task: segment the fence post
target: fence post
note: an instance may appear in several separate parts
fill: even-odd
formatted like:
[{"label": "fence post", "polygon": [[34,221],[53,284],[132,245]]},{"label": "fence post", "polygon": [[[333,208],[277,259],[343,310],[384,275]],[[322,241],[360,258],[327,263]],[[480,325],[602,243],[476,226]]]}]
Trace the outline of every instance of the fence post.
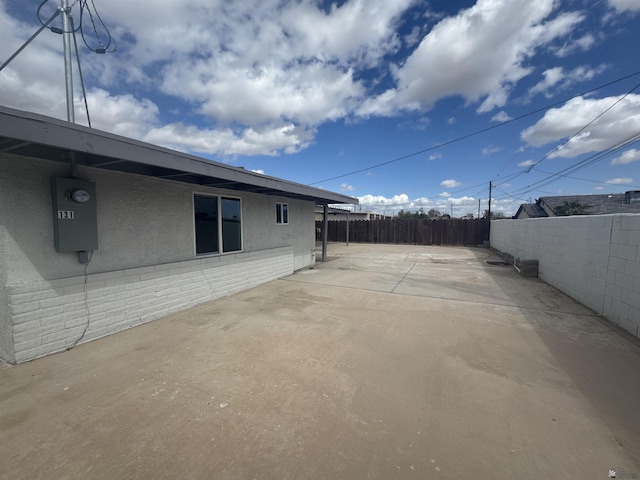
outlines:
[{"label": "fence post", "polygon": [[349,234],[350,216],[350,212],[347,212],[346,219],[347,217],[346,223],[346,244],[348,247],[349,243]]}]

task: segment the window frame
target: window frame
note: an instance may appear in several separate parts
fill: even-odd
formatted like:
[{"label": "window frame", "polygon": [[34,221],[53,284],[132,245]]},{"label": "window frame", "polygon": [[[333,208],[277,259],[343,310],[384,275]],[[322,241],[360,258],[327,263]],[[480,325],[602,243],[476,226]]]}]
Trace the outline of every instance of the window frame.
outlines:
[{"label": "window frame", "polygon": [[[289,204],[284,202],[275,202],[276,209],[275,213],[276,217],[276,225],[289,225]],[[286,221],[284,220],[286,216]]]},{"label": "window frame", "polygon": [[[216,194],[197,192],[192,192],[192,208],[193,230],[193,252],[196,257],[212,256],[230,254],[242,252],[244,248],[243,212],[242,197],[231,195]],[[217,216],[217,242],[218,250],[216,251],[198,253],[197,244],[197,229],[195,211],[196,197],[216,198]],[[224,244],[222,207],[222,199],[235,200],[239,201],[240,221],[240,236],[239,249],[224,251]]]}]

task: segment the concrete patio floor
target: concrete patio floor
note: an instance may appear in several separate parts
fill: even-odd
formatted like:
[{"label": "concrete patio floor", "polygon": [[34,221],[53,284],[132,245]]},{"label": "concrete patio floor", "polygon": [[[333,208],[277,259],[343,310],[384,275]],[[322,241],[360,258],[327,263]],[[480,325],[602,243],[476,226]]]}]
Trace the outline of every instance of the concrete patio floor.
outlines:
[{"label": "concrete patio floor", "polygon": [[539,279],[522,279],[508,266],[487,266],[488,249],[331,244],[328,262],[288,277],[76,348],[18,366],[0,365],[0,477],[8,479],[440,479],[606,479],[614,468],[618,478],[640,478],[640,344]]}]

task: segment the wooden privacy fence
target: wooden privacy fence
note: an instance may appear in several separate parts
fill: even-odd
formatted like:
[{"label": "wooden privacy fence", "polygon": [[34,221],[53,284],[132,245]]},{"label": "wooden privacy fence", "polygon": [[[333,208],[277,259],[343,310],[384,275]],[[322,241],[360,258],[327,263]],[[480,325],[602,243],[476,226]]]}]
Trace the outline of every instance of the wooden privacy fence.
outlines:
[{"label": "wooden privacy fence", "polygon": [[[490,224],[488,219],[439,219],[435,220],[419,219],[407,219],[393,218],[391,219],[349,221],[349,241],[357,243],[377,243],[427,245],[458,245],[469,246],[482,245],[484,241],[488,240]],[[347,221],[333,221],[328,221],[328,242],[347,242]],[[318,236],[318,240],[322,240],[322,221],[316,221],[316,229]]]}]

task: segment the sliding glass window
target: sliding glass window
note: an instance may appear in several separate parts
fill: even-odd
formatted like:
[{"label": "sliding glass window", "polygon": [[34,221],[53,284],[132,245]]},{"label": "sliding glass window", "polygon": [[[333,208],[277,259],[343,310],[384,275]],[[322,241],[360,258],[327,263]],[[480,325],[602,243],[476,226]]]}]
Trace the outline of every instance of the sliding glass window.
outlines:
[{"label": "sliding glass window", "polygon": [[194,193],[195,244],[196,255],[238,251],[242,250],[242,240],[241,203],[240,199],[234,198],[199,195]]}]

